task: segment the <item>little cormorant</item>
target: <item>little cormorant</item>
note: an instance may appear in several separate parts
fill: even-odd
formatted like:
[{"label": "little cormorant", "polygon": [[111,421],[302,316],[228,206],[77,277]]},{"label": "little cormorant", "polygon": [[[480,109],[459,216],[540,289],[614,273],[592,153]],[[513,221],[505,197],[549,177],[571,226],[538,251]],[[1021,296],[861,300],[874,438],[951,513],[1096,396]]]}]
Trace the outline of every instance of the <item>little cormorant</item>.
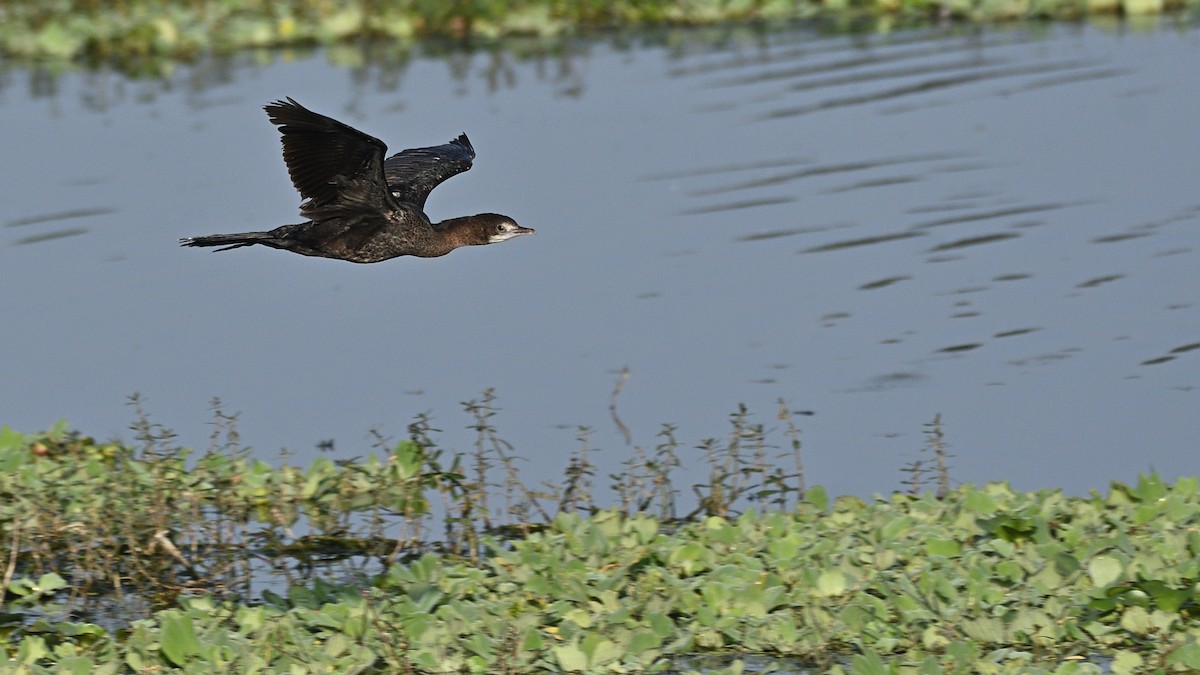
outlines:
[{"label": "little cormorant", "polygon": [[485,213],[432,223],[423,210],[427,197],[438,184],[471,168],[475,153],[465,133],[445,145],[404,150],[385,160],[386,146],[382,141],[326,116],[308,110],[290,98],[263,106],[273,124],[280,128],[285,163],[294,186],[304,199],[299,212],[310,220],[265,231],[202,236],[180,239],[183,246],[222,246],[218,251],[258,244],[306,255],[333,258],[359,263],[372,263],[400,256],[438,257],[462,246],[496,243],[534,232],[504,215]]}]

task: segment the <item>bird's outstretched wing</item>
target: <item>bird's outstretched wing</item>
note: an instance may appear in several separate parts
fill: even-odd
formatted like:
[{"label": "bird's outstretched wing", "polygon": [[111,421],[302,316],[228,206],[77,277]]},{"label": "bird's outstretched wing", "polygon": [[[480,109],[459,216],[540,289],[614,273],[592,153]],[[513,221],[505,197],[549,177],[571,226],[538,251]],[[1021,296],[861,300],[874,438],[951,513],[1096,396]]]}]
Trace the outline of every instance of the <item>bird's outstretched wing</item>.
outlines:
[{"label": "bird's outstretched wing", "polygon": [[448,143],[432,147],[408,149],[394,155],[384,162],[384,170],[389,190],[396,201],[411,203],[423,211],[427,197],[434,188],[449,178],[471,168],[476,153],[465,133]]},{"label": "bird's outstretched wing", "polygon": [[283,156],[294,186],[307,201],[300,206],[302,214],[313,219],[350,210],[387,210],[392,204],[383,170],[383,159],[387,146],[380,140],[324,115],[310,111],[289,97],[263,106],[271,122],[277,125],[282,135]]}]

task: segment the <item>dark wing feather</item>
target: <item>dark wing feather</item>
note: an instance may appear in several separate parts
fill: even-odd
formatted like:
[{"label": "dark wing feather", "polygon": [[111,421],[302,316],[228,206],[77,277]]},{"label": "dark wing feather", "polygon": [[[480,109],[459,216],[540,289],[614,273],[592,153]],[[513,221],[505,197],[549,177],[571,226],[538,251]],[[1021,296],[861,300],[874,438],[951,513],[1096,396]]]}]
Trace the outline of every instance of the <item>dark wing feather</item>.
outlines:
[{"label": "dark wing feather", "polygon": [[273,124],[277,124],[282,135],[283,155],[294,186],[307,201],[301,207],[301,212],[308,217],[317,218],[344,210],[389,210],[393,203],[387,189],[383,171],[383,162],[386,146],[382,141],[331,118],[306,109],[291,98],[263,106]]},{"label": "dark wing feather", "polygon": [[387,159],[384,164],[384,170],[389,190],[397,201],[410,203],[423,210],[428,195],[435,187],[451,177],[471,168],[475,152],[465,133],[448,143],[438,146],[405,150]]}]

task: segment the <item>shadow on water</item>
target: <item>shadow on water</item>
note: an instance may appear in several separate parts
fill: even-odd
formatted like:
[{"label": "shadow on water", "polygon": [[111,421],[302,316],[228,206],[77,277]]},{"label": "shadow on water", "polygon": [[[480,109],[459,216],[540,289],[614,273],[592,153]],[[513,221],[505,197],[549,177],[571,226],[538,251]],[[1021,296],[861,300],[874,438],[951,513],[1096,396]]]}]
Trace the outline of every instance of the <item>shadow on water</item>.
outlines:
[{"label": "shadow on water", "polygon": [[[89,218],[100,215],[114,213],[118,209],[98,207],[94,208],[75,209],[62,212],[23,217],[12,219],[4,223],[4,227],[24,227],[49,223],[55,223],[65,220]],[[86,227],[75,227],[71,228],[63,228],[31,234],[11,240],[11,245],[24,245],[59,239],[84,234],[90,230]]]},{"label": "shadow on water", "polygon": [[1168,362],[1174,360],[1177,356],[1200,348],[1200,343],[1191,343],[1171,349],[1168,354],[1144,361],[1141,365],[1156,365]]}]

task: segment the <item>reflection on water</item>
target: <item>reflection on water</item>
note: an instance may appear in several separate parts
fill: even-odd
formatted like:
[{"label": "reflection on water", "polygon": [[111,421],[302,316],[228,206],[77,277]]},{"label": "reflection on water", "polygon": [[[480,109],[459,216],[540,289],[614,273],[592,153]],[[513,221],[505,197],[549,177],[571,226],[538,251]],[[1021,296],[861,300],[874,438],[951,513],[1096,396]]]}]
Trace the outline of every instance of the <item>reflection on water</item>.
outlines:
[{"label": "reflection on water", "polygon": [[85,228],[65,228],[46,232],[16,239],[11,242],[15,245],[22,245],[36,243],[84,234],[89,231]]},{"label": "reflection on water", "polygon": [[[113,213],[117,210],[110,208],[83,208],[60,212],[28,216],[12,219],[4,223],[4,227],[17,227],[55,223],[64,220],[84,218]],[[88,233],[88,227],[72,227],[39,231],[38,233],[18,238],[11,241],[15,245],[29,244]]]},{"label": "reflection on water", "polygon": [[[1193,473],[1200,342],[1196,250],[1200,227],[1200,129],[1191,118],[1200,102],[1200,30],[1131,34],[1067,25],[1038,33],[1020,29],[829,37],[805,29],[669,31],[469,52],[434,43],[421,52],[368,48],[253,53],[181,67],[166,81],[130,81],[109,73],[55,75],[9,68],[0,84],[6,136],[15,140],[0,181],[15,188],[0,231],[3,327],[5,389],[0,395],[0,422],[32,430],[63,416],[90,434],[120,434],[131,416],[121,403],[134,390],[189,444],[204,445],[206,402],[215,394],[240,411],[243,436],[269,455],[282,444],[305,457],[328,437],[346,456],[364,453],[372,427],[395,439],[416,414],[431,410],[447,444],[461,450],[473,438],[458,403],[495,386],[502,409],[494,421],[539,478],[555,479],[581,425],[592,427],[603,470],[617,470],[629,446],[653,447],[659,422],[672,422],[688,443],[727,432],[722,420],[742,401],[768,421],[776,399],[813,411],[804,426],[807,473],[836,492],[888,491],[922,444],[921,425],[941,412],[962,480],[1012,479],[1021,489],[1055,484],[1077,492],[1154,467],[1166,474]],[[295,221],[296,199],[280,160],[277,137],[258,107],[286,95],[406,148],[469,132],[479,153],[474,168],[431,196],[431,216],[498,208],[540,231],[529,246],[362,267],[262,251],[228,255],[177,249],[176,238],[207,228],[257,229]]]},{"label": "reflection on water", "polygon": [[873,159],[864,161],[815,166],[797,170],[788,171],[750,180],[739,181],[727,184],[695,189],[687,193],[692,196],[704,196],[777,185],[819,176],[872,170],[886,166],[935,161],[951,158],[952,156],[936,154],[910,157],[894,157]]},{"label": "reflection on water", "polygon": [[86,208],[67,211],[16,218],[5,222],[5,227],[14,227],[79,218],[83,218],[116,212],[116,209],[108,208]]}]

